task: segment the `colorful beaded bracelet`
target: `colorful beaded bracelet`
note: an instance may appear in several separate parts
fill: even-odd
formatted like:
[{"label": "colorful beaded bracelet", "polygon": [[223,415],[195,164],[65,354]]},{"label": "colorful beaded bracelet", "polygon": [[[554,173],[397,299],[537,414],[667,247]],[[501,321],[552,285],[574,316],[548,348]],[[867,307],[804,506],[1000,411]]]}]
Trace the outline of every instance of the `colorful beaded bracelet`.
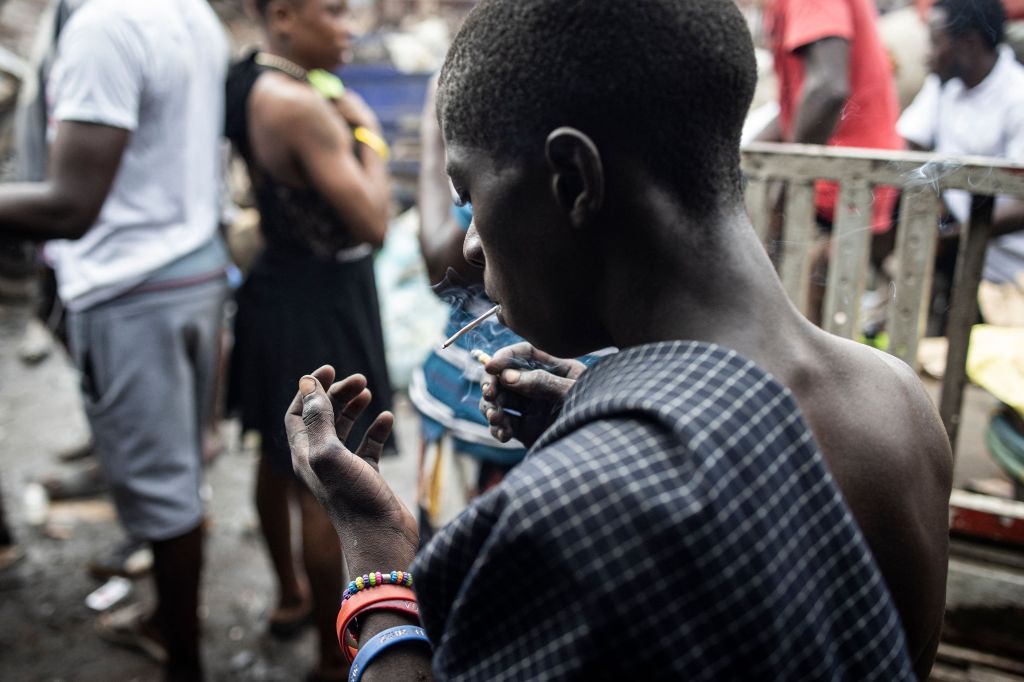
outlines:
[{"label": "colorful beaded bracelet", "polygon": [[382,585],[390,584],[403,586],[413,588],[413,577],[410,572],[398,571],[393,571],[388,573],[375,572],[361,576],[350,582],[343,594],[343,601],[347,600],[355,594],[363,590]]}]

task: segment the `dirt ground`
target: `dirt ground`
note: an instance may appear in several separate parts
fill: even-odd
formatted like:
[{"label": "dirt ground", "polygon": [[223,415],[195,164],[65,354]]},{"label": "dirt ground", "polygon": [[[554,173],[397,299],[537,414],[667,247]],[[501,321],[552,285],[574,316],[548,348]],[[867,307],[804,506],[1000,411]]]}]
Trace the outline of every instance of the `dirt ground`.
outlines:
[{"label": "dirt ground", "polygon": [[[17,537],[28,556],[0,586],[0,679],[9,682],[143,680],[159,679],[159,669],[142,656],[104,643],[93,633],[94,614],[83,601],[98,585],[83,569],[90,557],[110,548],[122,539],[111,505],[103,497],[75,503],[52,504],[47,525],[32,528],[25,522],[22,496],[25,484],[59,468],[54,453],[87,439],[87,428],[77,393],[76,374],[61,351],[32,367],[17,358],[14,311],[0,307],[0,485]],[[264,635],[266,617],[275,597],[269,565],[261,544],[251,499],[255,455],[242,447],[231,423],[225,425],[229,446],[208,471],[210,532],[208,536],[202,612],[205,660],[210,680],[299,680],[313,664],[315,637],[310,630],[292,643],[280,643]],[[409,504],[413,495],[416,452],[416,421],[407,403],[398,404],[400,456],[387,459],[381,467]],[[149,604],[153,596],[147,579],[136,581],[132,598]]]}]

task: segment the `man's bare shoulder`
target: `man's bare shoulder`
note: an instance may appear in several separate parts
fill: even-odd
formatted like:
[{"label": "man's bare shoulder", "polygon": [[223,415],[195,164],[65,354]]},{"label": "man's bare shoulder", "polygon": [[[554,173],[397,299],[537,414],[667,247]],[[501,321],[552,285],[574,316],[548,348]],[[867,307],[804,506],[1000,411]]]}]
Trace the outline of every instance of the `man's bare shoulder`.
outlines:
[{"label": "man's bare shoulder", "polygon": [[823,454],[875,556],[902,617],[912,657],[920,674],[929,668],[935,651],[936,635],[942,621],[948,541],[948,502],[952,481],[952,457],[949,442],[935,406],[913,368],[887,353],[830,335],[816,344],[817,356],[812,373],[820,388],[805,389],[803,398],[798,397]]},{"label": "man's bare shoulder", "polygon": [[[906,419],[907,430],[902,435],[914,443],[918,443],[935,457],[935,462],[948,472],[953,464],[949,442],[937,410],[917,373],[903,361],[883,351],[854,343],[864,357],[862,361],[868,376],[878,383],[879,406],[894,418]],[[885,389],[891,387],[890,392]]]},{"label": "man's bare shoulder", "polygon": [[926,458],[930,468],[938,467],[938,472],[943,473],[951,467],[951,454],[948,440],[937,411],[915,371],[901,360],[885,352],[855,342],[832,338],[836,340],[829,364],[845,377],[850,396],[857,404],[852,406],[856,419],[862,423],[864,442]]}]

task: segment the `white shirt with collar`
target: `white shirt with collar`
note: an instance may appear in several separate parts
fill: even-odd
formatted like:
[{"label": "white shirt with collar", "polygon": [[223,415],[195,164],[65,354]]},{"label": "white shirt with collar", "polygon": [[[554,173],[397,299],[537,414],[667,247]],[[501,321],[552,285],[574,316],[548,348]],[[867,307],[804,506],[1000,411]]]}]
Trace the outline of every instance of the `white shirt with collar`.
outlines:
[{"label": "white shirt with collar", "polygon": [[[1017,62],[1011,47],[1000,44],[996,65],[985,79],[974,88],[966,88],[962,80],[955,78],[943,84],[935,74],[929,75],[918,95],[899,119],[897,130],[906,140],[944,155],[954,156],[973,155],[996,157],[1024,164],[1024,66]],[[988,248],[983,276],[985,280],[1001,283],[1014,280],[1015,274],[1024,273],[1024,231],[1018,231],[992,240]],[[965,191],[949,190],[943,195],[954,217],[961,222],[967,222],[970,210],[970,195]]]}]

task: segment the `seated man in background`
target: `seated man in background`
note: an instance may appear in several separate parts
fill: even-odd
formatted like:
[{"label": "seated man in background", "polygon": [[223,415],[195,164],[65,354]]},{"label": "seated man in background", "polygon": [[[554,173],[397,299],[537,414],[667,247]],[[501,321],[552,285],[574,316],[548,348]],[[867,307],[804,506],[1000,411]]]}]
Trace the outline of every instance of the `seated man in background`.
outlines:
[{"label": "seated man in background", "polygon": [[[303,377],[286,418],[295,468],[331,513],[353,575],[374,575],[349,586],[356,597],[411,565],[424,635],[414,628],[415,617],[377,611],[359,617],[355,671],[370,680],[439,679],[908,679],[927,676],[936,648],[944,607],[951,463],[949,444],[935,410],[911,368],[882,352],[821,332],[793,308],[744,213],[738,141],[756,79],[753,49],[744,21],[732,0],[647,0],[631,3],[567,3],[556,0],[483,0],[471,14],[453,43],[440,79],[438,109],[453,187],[475,212],[463,249],[468,262],[484,268],[485,291],[502,306],[501,320],[536,346],[566,358],[613,345],[623,349],[583,373],[554,413],[525,460],[417,553],[415,521],[377,472],[377,457],[394,418],[381,414],[358,449],[343,446],[349,425],[365,403],[365,379],[356,375],[337,382],[330,366]],[[492,359],[485,412],[500,434],[509,390],[524,378],[505,357]],[[391,647],[427,635],[434,650]]]},{"label": "seated man in background", "polygon": [[[945,156],[981,155],[1024,164],[1024,67],[1016,61],[1013,51],[1004,43],[1005,13],[1001,0],[938,0],[928,14],[931,37],[930,75],[914,101],[899,119],[899,131],[912,148],[934,151]],[[1024,298],[1024,201],[1000,196],[994,207],[993,238],[987,250],[980,295],[982,300],[993,299],[999,303],[981,311],[988,317],[1019,305]],[[937,255],[936,296],[948,301],[955,264],[957,238],[970,213],[970,194],[959,189],[944,192],[946,211]],[[941,305],[929,327],[929,334],[944,334],[945,305]],[[1024,319],[1005,321],[1024,326]]]}]

